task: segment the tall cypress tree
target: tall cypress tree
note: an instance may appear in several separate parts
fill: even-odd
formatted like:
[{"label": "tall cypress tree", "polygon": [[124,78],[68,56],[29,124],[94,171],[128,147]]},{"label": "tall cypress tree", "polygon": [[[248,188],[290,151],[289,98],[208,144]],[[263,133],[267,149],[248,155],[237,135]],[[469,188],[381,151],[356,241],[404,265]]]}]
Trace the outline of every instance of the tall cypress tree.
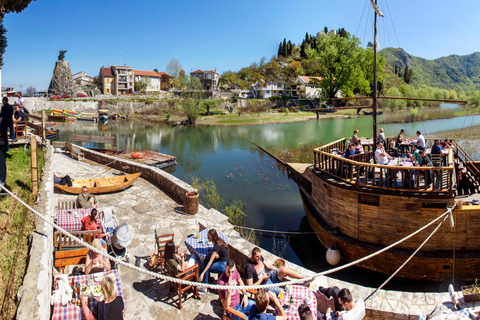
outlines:
[{"label": "tall cypress tree", "polygon": [[283,46],[282,55],[285,57],[287,57],[287,45],[286,38],[284,38],[283,42]]},{"label": "tall cypress tree", "polygon": [[289,39],[287,46],[287,57],[291,56],[293,51],[293,46],[290,40]]},{"label": "tall cypress tree", "polygon": [[282,54],[283,53],[282,42],[280,42],[277,54],[277,57],[280,57]]},{"label": "tall cypress tree", "polygon": [[405,83],[409,84],[410,82],[410,75],[408,65],[405,65],[404,75],[404,79]]},{"label": "tall cypress tree", "polygon": [[310,38],[308,32],[307,31],[305,38],[305,40],[308,44],[310,40]]}]

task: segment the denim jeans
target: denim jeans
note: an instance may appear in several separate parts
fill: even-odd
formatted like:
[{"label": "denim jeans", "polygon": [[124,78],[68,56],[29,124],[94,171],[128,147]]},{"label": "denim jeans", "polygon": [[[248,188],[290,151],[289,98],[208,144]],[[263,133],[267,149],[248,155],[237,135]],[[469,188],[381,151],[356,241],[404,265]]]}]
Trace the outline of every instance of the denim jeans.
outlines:
[{"label": "denim jeans", "polygon": [[[278,270],[273,270],[272,272],[271,270],[269,277],[266,282],[266,284],[273,284],[280,283],[281,281],[278,274]],[[271,287],[273,288],[268,288],[267,291],[271,291],[275,293],[278,297],[279,296],[281,288],[279,287]]]},{"label": "denim jeans", "polygon": [[[209,272],[217,273],[220,274],[225,271],[226,263],[226,261],[219,261],[212,263],[212,264],[209,269],[205,271],[203,282],[208,284]],[[205,269],[209,261],[210,260],[206,259],[203,262],[203,268]]]},{"label": "denim jeans", "polygon": [[[242,300],[240,300],[240,303],[234,308],[235,310],[247,315],[246,319],[244,320],[248,320],[248,312],[249,314],[250,309],[255,303],[256,302],[248,298],[248,302],[246,307],[244,309],[242,305]],[[233,315],[231,315],[233,319],[237,320],[241,320],[241,319]]]}]

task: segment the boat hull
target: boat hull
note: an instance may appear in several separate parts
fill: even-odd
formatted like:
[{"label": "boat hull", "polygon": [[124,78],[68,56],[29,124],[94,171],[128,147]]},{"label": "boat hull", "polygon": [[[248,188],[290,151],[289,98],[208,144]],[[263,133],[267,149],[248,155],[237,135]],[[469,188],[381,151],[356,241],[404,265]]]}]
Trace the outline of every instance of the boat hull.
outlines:
[{"label": "boat hull", "polygon": [[92,194],[99,194],[115,192],[120,191],[129,187],[142,173],[133,174],[118,176],[104,178],[86,179],[78,180],[74,180],[72,186],[55,184],[56,187],[68,193],[76,194],[80,194],[83,186],[88,186],[88,192]]},{"label": "boat hull", "polygon": [[[319,240],[326,247],[330,247],[334,242],[339,247],[344,260],[348,262],[354,261],[377,251],[401,239],[415,231],[445,212],[446,206],[453,204],[453,198],[447,198],[435,209],[422,208],[422,203],[433,200],[410,196],[382,195],[378,191],[370,192],[353,190],[337,183],[327,175],[316,172],[311,167],[302,173],[300,178],[291,176],[298,183],[307,217]],[[480,219],[480,208],[474,209],[454,209],[455,229],[451,229],[450,222],[446,221],[427,243],[398,274],[398,276],[415,279],[441,281],[451,278],[453,274],[464,281],[471,281],[480,276],[480,256],[478,251],[480,238],[470,226]],[[419,234],[391,250],[363,262],[358,266],[387,274],[393,274],[419,246],[438,224],[434,224]],[[370,204],[362,203],[362,197],[371,202]],[[371,200],[378,198],[378,202]],[[456,249],[454,258],[454,244]]]}]

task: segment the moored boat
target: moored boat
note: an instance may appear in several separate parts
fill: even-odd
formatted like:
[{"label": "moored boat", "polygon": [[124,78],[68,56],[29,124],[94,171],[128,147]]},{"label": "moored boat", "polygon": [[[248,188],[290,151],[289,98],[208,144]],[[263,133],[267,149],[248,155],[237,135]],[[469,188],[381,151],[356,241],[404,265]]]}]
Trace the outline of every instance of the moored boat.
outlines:
[{"label": "moored boat", "polygon": [[134,151],[134,150],[123,149],[119,150],[103,149],[89,148],[92,150],[113,156],[119,158],[142,163],[148,165],[156,167],[160,169],[176,165],[176,158],[173,156],[149,150]]},{"label": "moored boat", "polygon": [[88,192],[94,194],[99,194],[115,192],[120,191],[129,187],[142,173],[135,173],[132,174],[102,178],[84,179],[76,180],[78,179],[72,180],[73,186],[55,184],[55,188],[56,187],[68,193],[75,194],[80,194],[83,186],[88,186]]}]

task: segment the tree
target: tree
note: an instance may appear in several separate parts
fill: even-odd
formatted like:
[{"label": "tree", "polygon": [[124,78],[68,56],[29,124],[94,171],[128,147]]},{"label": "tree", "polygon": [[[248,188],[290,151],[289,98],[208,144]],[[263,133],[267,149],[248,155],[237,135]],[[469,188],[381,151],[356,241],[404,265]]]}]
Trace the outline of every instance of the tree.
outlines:
[{"label": "tree", "polygon": [[167,63],[165,70],[168,73],[174,77],[174,78],[178,78],[180,73],[180,72],[183,68],[179,61],[177,59],[173,58]]},{"label": "tree", "polygon": [[202,101],[202,106],[206,111],[207,115],[210,115],[210,110],[216,108],[218,106],[218,102],[217,100],[207,99]]},{"label": "tree", "polygon": [[195,99],[187,98],[189,99],[184,99],[180,102],[181,106],[181,109],[186,115],[191,124],[194,125],[196,124],[196,120],[201,113],[203,112],[203,108],[201,106],[199,102],[199,99]]},{"label": "tree", "polygon": [[143,92],[147,92],[146,91],[149,86],[151,86],[151,81],[150,77],[146,76],[147,77],[142,77],[140,80],[136,81],[135,80],[134,87],[135,91]]},{"label": "tree", "polygon": [[406,65],[405,66],[404,75],[404,79],[405,83],[409,84],[412,80],[413,70]]},{"label": "tree", "polygon": [[0,68],[4,65],[3,60],[3,56],[5,52],[7,45],[7,41],[6,34],[7,30],[4,28],[3,23],[3,18],[0,24]]},{"label": "tree", "polygon": [[286,38],[284,38],[283,43],[282,50],[283,48],[282,52],[282,56],[287,57],[287,45]]},{"label": "tree", "polygon": [[326,25],[324,28],[324,33],[327,34],[328,33],[328,29]]},{"label": "tree", "polygon": [[156,67],[153,71],[157,73],[159,72],[157,68]]},{"label": "tree", "polygon": [[26,92],[28,96],[34,96],[37,91],[36,88],[35,88],[31,86],[30,86],[26,88]]}]

